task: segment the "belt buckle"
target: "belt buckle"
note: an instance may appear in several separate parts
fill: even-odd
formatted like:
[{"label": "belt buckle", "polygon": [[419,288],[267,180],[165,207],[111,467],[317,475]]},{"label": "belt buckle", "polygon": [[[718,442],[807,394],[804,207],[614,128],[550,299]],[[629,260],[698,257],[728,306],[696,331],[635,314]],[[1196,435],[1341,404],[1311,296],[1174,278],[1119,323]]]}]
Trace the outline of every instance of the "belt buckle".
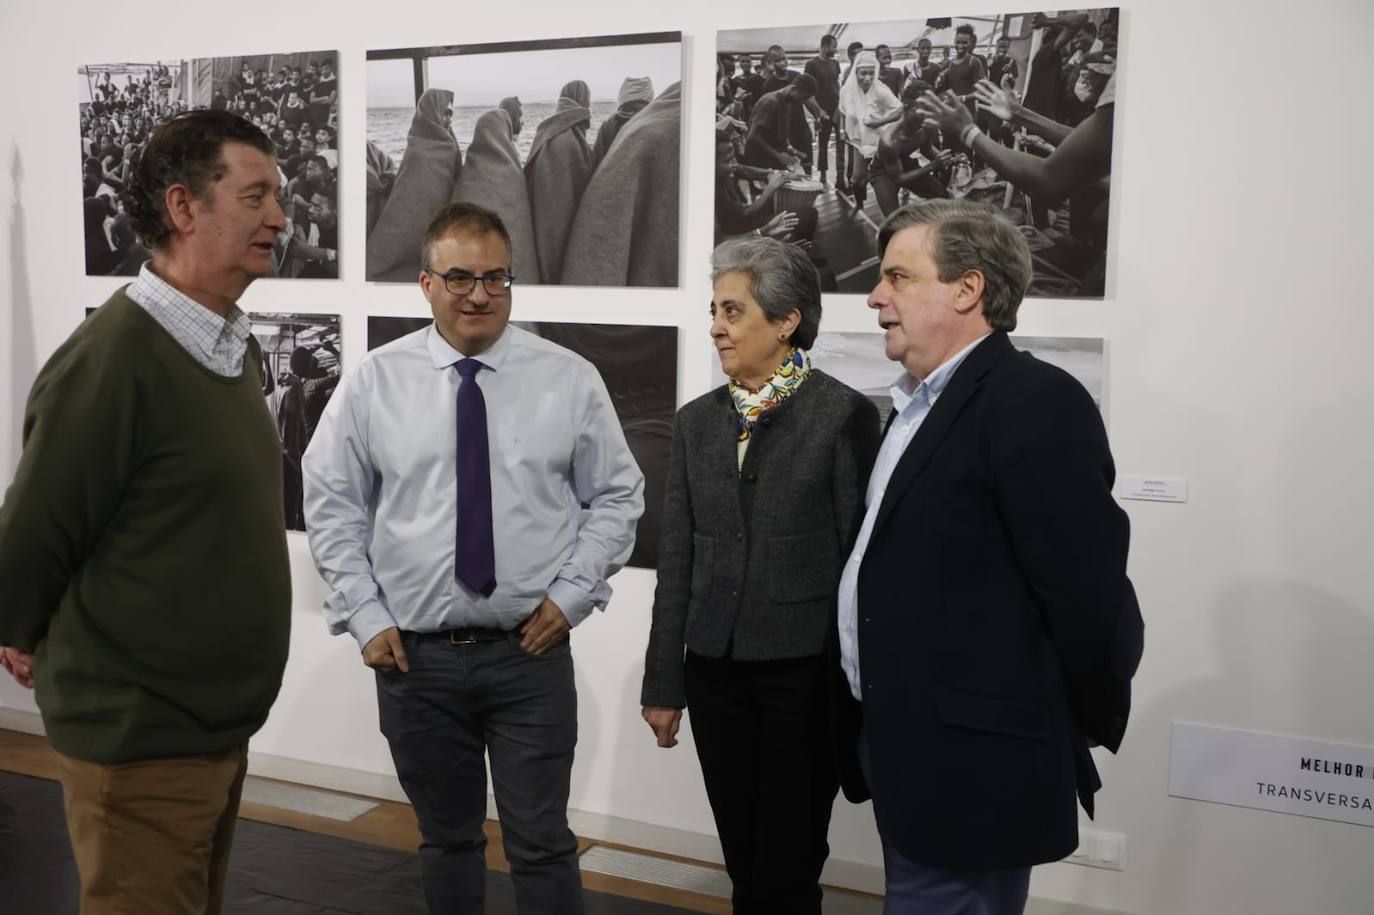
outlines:
[{"label": "belt buckle", "polygon": [[458,638],[458,634],[459,630],[450,630],[450,645],[465,645],[474,644],[479,640],[474,637]]}]

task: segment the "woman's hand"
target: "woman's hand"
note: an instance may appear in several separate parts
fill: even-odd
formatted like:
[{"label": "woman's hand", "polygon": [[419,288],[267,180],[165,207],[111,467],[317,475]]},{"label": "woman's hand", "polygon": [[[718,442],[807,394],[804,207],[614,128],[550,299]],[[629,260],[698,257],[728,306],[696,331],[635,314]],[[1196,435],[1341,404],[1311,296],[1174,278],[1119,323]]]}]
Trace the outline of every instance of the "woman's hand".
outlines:
[{"label": "woman's hand", "polygon": [[670,748],[677,745],[676,736],[680,728],[682,715],[682,709],[648,706],[644,706],[641,713],[644,720],[649,724],[657,739],[657,746],[664,748]]}]

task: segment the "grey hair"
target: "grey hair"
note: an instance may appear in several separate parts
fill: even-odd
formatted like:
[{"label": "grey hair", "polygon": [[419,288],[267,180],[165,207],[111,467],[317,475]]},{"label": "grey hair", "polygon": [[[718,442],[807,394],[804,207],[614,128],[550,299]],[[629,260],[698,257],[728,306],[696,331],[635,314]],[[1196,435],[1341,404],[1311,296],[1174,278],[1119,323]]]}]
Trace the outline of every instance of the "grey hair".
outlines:
[{"label": "grey hair", "polygon": [[914,226],[934,226],[934,248],[930,253],[941,282],[951,282],[971,270],[980,271],[985,283],[982,299],[984,317],[994,330],[1013,331],[1017,324],[1017,311],[1028,287],[1032,272],[1032,260],[1027,242],[1015,226],[992,205],[980,202],[940,199],[911,204],[894,211],[880,226],[877,237],[878,255],[882,258],[891,239],[901,230]]},{"label": "grey hair", "polygon": [[772,322],[784,321],[795,307],[802,317],[790,340],[791,345],[807,350],[814,344],[822,314],[820,280],[816,267],[799,247],[770,237],[746,236],[725,241],[714,250],[711,257],[711,279],[713,283],[725,274],[738,271],[749,278],[751,294]]}]

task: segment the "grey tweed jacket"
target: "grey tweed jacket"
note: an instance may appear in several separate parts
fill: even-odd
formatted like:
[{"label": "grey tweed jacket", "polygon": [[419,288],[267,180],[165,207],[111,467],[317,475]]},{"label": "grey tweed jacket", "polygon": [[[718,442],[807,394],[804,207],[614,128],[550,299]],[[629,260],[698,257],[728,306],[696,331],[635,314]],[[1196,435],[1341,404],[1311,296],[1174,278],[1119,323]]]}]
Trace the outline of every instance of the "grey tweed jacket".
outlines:
[{"label": "grey tweed jacket", "polygon": [[751,661],[803,657],[822,653],[831,624],[844,549],[880,443],[878,411],[866,397],[816,369],[790,398],[765,412],[756,424],[741,468],[737,458],[737,414],[725,385],[685,405],[676,415],[663,515],[657,583],[641,698],[643,706],[684,707],[684,647],[703,656]]}]

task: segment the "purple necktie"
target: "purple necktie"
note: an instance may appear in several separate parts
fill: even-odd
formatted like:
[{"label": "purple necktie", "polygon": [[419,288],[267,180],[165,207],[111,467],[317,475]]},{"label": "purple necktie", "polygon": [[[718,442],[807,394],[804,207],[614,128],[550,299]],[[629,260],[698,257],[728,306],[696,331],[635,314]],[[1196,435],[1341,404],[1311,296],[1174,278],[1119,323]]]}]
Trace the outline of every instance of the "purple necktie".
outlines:
[{"label": "purple necktie", "polygon": [[457,579],[475,591],[489,597],[496,587],[495,573],[490,470],[485,400],[475,378],[482,364],[475,359],[465,358],[455,365],[461,378],[457,393],[456,510],[457,517],[455,570]]}]

